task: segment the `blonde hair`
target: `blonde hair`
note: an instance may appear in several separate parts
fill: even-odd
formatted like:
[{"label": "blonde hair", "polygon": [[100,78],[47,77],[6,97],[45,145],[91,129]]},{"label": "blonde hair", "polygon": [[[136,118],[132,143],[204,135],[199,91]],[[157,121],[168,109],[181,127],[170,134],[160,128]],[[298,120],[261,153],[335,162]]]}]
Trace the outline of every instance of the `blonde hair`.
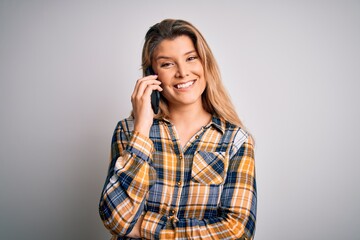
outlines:
[{"label": "blonde hair", "polygon": [[[167,39],[171,40],[184,35],[189,37],[192,41],[199,56],[203,64],[206,82],[207,84],[205,90],[202,95],[203,108],[210,113],[222,118],[240,127],[244,128],[243,124],[238,116],[227,92],[222,82],[218,66],[211,50],[201,33],[190,23],[184,20],[170,19],[166,19],[150,27],[150,28],[146,34],[142,54],[142,62],[143,76],[148,67],[151,67],[152,63],[153,54],[156,48],[163,40]],[[165,98],[161,98],[160,105],[160,110],[155,118],[168,117],[169,114],[167,102]]]}]

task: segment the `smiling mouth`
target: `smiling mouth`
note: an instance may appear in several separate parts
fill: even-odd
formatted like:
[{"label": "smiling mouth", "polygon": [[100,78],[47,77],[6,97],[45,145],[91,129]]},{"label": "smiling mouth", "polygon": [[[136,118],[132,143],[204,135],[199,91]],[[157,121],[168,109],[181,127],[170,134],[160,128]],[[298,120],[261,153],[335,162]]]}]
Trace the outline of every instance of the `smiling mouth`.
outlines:
[{"label": "smiling mouth", "polygon": [[193,81],[189,81],[185,83],[177,84],[174,86],[176,89],[183,89],[187,88],[191,86],[195,83],[196,80],[191,80]]}]

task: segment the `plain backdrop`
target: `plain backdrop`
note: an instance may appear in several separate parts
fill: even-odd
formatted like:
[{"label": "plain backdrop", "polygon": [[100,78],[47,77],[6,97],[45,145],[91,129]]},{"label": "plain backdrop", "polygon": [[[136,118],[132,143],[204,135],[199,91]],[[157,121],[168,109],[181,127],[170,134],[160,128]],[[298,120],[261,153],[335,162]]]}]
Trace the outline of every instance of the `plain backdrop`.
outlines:
[{"label": "plain backdrop", "polygon": [[203,34],[211,47],[220,67],[224,82],[240,116],[256,139],[256,167],[258,190],[258,207],[256,240],[281,239],[287,240],[308,239],[358,239],[360,232],[359,208],[360,114],[360,2],[347,0],[278,1],[272,0],[233,1],[197,0],[165,1],[65,0],[61,1],[19,0],[0,0],[0,7],[0,196],[0,240],[30,239],[109,239],[110,235],[103,226],[98,213],[98,203],[108,168],[111,137],[117,121],[128,116],[131,110],[130,96],[136,80],[141,76],[140,59],[144,36],[149,27],[165,18],[180,18],[192,22]]}]

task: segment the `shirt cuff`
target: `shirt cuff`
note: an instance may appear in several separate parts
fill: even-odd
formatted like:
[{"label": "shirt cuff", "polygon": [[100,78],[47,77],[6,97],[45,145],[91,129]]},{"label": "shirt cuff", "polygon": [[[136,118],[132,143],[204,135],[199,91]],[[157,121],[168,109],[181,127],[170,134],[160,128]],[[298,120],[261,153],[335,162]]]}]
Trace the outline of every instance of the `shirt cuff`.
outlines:
[{"label": "shirt cuff", "polygon": [[160,231],[165,228],[167,221],[167,216],[163,215],[153,212],[146,212],[146,213],[142,222],[141,230],[141,234],[142,238],[149,239],[160,239]]},{"label": "shirt cuff", "polygon": [[132,154],[133,154],[147,162],[151,162],[153,151],[154,153],[154,145],[151,139],[146,136],[141,134],[141,133],[134,131],[128,144],[125,150]]}]

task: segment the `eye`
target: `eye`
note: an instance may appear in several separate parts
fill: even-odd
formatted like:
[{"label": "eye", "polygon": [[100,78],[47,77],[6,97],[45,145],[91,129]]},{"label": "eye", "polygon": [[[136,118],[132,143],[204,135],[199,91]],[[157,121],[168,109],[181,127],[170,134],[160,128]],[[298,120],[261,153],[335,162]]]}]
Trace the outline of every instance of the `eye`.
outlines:
[{"label": "eye", "polygon": [[172,66],[172,63],[170,62],[164,62],[166,63],[162,63],[161,62],[160,67],[164,68],[168,68]]},{"label": "eye", "polygon": [[189,56],[187,59],[187,61],[193,61],[199,58],[196,56]]}]

